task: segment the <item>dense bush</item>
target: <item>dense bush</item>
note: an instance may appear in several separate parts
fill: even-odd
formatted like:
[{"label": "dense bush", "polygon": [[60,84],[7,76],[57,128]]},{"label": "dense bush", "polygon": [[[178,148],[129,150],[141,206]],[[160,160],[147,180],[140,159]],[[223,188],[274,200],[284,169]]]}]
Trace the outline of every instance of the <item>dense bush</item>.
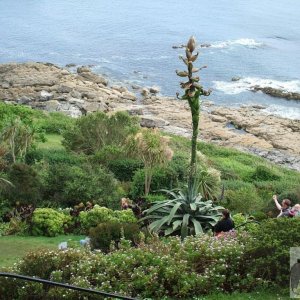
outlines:
[{"label": "dense bush", "polygon": [[134,159],[130,159],[126,158],[128,159],[120,159],[112,160],[108,162],[108,167],[114,174],[117,179],[121,181],[131,181],[136,171],[142,168],[143,168],[143,164],[141,161]]},{"label": "dense bush", "polygon": [[75,125],[63,133],[64,139],[63,143],[67,149],[80,153],[93,154],[100,150],[103,146],[110,145],[120,146],[125,144],[125,140],[128,135],[137,132],[139,125],[138,119],[130,117],[126,112],[118,112],[111,116],[101,112],[97,112],[77,119]]},{"label": "dense bush", "polygon": [[89,232],[89,236],[91,239],[91,245],[92,249],[99,249],[105,252],[109,251],[111,247],[119,248],[119,244],[122,238],[124,238],[129,241],[131,241],[132,245],[136,245],[139,240],[139,234],[140,230],[138,224],[128,223],[120,223],[109,221],[109,222],[98,224],[97,227],[92,227]]},{"label": "dense bush", "polygon": [[233,189],[225,190],[225,203],[224,205],[229,209],[235,212],[240,212],[248,214],[253,212],[257,210],[261,210],[264,206],[264,201],[259,196],[254,186],[250,185],[249,186],[245,185],[244,187]]},{"label": "dense bush", "polygon": [[238,213],[232,216],[235,226],[235,229],[241,231],[246,231],[255,232],[255,229],[256,231],[259,225],[258,221],[255,220],[254,216],[250,216],[244,215],[240,213]]},{"label": "dense bush", "polygon": [[41,199],[43,187],[38,174],[32,167],[22,163],[17,163],[12,165],[8,172],[8,177],[10,181],[13,185],[8,190],[3,192],[6,198],[11,201],[11,203],[19,202],[23,204],[35,204]]},{"label": "dense bush", "polygon": [[280,177],[274,169],[271,169],[271,168],[264,165],[258,165],[255,169],[255,170],[251,176],[251,180],[252,178],[254,181],[258,180],[263,181],[267,181],[276,180],[280,179]]},{"label": "dense bush", "polygon": [[101,207],[97,205],[96,204],[92,210],[80,212],[79,217],[79,219],[82,229],[86,231],[86,232],[92,227],[96,227],[98,224],[107,222],[122,223],[136,223],[137,221],[131,209],[119,211],[117,210],[115,211],[105,207]]},{"label": "dense bush", "polygon": [[255,233],[254,238],[247,249],[245,255],[248,261],[253,263],[248,265],[247,270],[253,276],[262,278],[272,283],[288,287],[289,286],[290,250],[291,247],[300,247],[300,220],[296,218],[277,218],[275,219],[270,219],[263,221]]},{"label": "dense bush", "polygon": [[35,163],[37,162],[44,161],[52,165],[57,164],[75,165],[82,164],[83,160],[85,159],[81,156],[70,153],[63,149],[31,149],[26,155],[25,162],[30,165]]},{"label": "dense bush", "polygon": [[69,128],[75,123],[75,119],[68,116],[63,113],[57,112],[52,112],[44,115],[43,118],[39,118],[35,123],[37,127],[43,130],[47,133],[51,133],[60,134],[65,130]]},{"label": "dense bush", "polygon": [[92,201],[95,203],[114,208],[118,207],[120,196],[117,184],[117,181],[112,174],[99,166],[92,166],[88,164],[78,165],[54,164],[49,166],[45,180],[46,182],[46,190],[44,194],[44,199],[48,199],[60,204],[61,206],[66,207],[73,206],[81,202]]},{"label": "dense bush", "polygon": [[11,105],[0,102],[0,131],[2,131],[3,127],[9,122],[17,118],[18,116],[22,121],[23,123],[27,125],[32,124],[34,119],[40,118],[44,118],[44,113],[38,110],[35,110],[27,106],[17,105]]},{"label": "dense bush", "polygon": [[[136,248],[123,248],[108,254],[74,250],[60,251],[41,251],[28,254],[14,271],[26,275],[55,280],[60,282],[76,284],[109,292],[115,291],[124,295],[141,298],[163,299],[163,297],[188,299],[205,294],[237,290],[248,291],[263,284],[263,280],[254,277],[244,272],[243,257],[244,248],[249,237],[240,236],[236,238],[229,237],[217,239],[206,235],[202,235],[195,237],[189,237],[183,243],[177,238],[171,238],[161,241],[157,239],[152,240],[150,244],[142,244]],[[23,289],[24,283],[9,280],[2,278],[0,282],[0,294],[12,299],[18,298]],[[38,299],[64,298],[69,299],[80,299],[77,293],[60,289],[45,287],[39,294]],[[25,294],[31,295],[29,290],[25,288]]]},{"label": "dense bush", "polygon": [[65,229],[71,221],[71,217],[65,214],[50,208],[38,208],[33,212],[32,223],[32,234],[38,236],[55,236],[64,233]]}]

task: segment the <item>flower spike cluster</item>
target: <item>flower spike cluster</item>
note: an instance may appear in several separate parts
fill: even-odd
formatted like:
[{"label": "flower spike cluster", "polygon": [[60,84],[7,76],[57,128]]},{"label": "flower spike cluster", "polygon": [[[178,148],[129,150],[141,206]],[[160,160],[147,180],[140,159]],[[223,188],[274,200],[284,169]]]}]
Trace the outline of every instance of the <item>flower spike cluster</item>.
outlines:
[{"label": "flower spike cluster", "polygon": [[210,90],[206,92],[200,84],[199,85],[200,77],[198,76],[192,76],[196,73],[202,69],[206,68],[206,66],[199,68],[194,68],[193,63],[197,60],[199,53],[193,54],[196,47],[196,42],[194,37],[192,36],[185,47],[186,49],[185,51],[186,57],[180,56],[180,59],[184,62],[187,67],[187,71],[180,71],[176,70],[176,74],[181,77],[187,77],[188,81],[180,83],[181,87],[185,90],[185,93],[181,98],[177,92],[177,98],[184,100],[193,100],[190,98],[199,97],[202,95],[206,96],[210,95]]}]

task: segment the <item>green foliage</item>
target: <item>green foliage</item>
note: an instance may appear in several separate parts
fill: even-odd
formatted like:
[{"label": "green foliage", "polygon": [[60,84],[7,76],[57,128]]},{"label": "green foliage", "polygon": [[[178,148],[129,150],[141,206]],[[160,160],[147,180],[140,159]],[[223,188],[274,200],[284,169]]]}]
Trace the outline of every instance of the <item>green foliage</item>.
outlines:
[{"label": "green foliage", "polygon": [[177,192],[171,191],[165,191],[171,198],[171,199],[163,201],[154,202],[150,208],[143,212],[147,215],[141,220],[150,220],[149,230],[155,232],[162,232],[166,235],[175,234],[180,234],[182,239],[189,235],[196,235],[212,229],[219,219],[220,211],[224,207],[214,206],[212,200],[202,201],[201,196],[198,192],[198,186],[196,185]]},{"label": "green foliage", "polygon": [[197,171],[196,175],[196,179],[195,179],[198,185],[198,190],[200,194],[204,196],[204,198],[208,200],[211,199],[216,199],[219,194],[220,190],[220,182],[221,184],[220,176],[220,172],[215,169],[211,168],[202,167],[201,169]]},{"label": "green foliage", "polygon": [[255,231],[259,225],[255,219],[254,216],[250,216],[244,215],[240,213],[238,213],[232,216],[235,226],[235,229],[239,230],[243,230],[252,232],[256,232]]},{"label": "green foliage", "polygon": [[111,116],[101,112],[97,112],[77,119],[74,126],[63,133],[64,139],[63,144],[68,149],[80,153],[88,154],[93,154],[100,150],[103,146],[110,145],[121,146],[125,144],[125,141],[128,135],[136,133],[139,127],[138,120],[139,119],[130,117],[127,113],[119,112]]},{"label": "green foliage", "polygon": [[108,167],[114,174],[117,179],[121,181],[131,181],[136,171],[142,168],[143,168],[143,164],[140,160],[134,159],[130,159],[126,158],[128,159],[119,159],[108,161]]},{"label": "green foliage", "polygon": [[271,169],[271,168],[264,165],[258,165],[255,169],[254,173],[251,176],[251,178],[255,181],[269,181],[276,180],[280,179],[280,177],[274,169]]},{"label": "green foliage", "polygon": [[54,164],[50,165],[45,179],[47,186],[44,196],[45,199],[49,199],[60,204],[65,207],[73,206],[81,202],[92,201],[95,203],[108,206],[113,208],[117,206],[120,196],[117,187],[117,182],[113,175],[102,168],[98,166],[92,166],[88,164],[81,165],[81,166],[61,164]]},{"label": "green foliage", "polygon": [[167,196],[164,194],[147,194],[149,195],[145,196],[145,200],[149,203],[157,202],[167,200]]},{"label": "green foliage", "polygon": [[235,212],[239,212],[247,214],[251,213],[255,211],[260,210],[264,207],[264,202],[259,196],[254,186],[252,185],[241,183],[240,182],[235,185],[237,188],[233,188],[234,184],[230,186],[232,189],[225,190],[225,206],[229,209]]},{"label": "green foliage", "polygon": [[132,155],[136,155],[143,163],[144,167],[144,190],[146,195],[150,192],[150,188],[154,171],[156,167],[162,166],[172,159],[173,152],[169,146],[168,147],[169,139],[166,137],[161,135],[157,129],[148,129],[144,128],[138,132],[135,136],[131,136],[127,141],[127,146],[128,150]]},{"label": "green foliage", "polygon": [[3,236],[7,235],[7,233],[9,229],[9,223],[0,222],[0,237]]},{"label": "green foliage", "polygon": [[[183,183],[186,179],[188,174],[188,163],[185,157],[181,155],[174,155],[171,161],[167,162],[167,164],[161,167],[157,167],[153,169],[151,184],[151,191],[155,192],[161,189],[172,189],[182,187]],[[133,199],[145,196],[144,195],[145,170],[138,170],[133,176],[130,194]]]},{"label": "green foliage", "polygon": [[25,162],[30,165],[39,162],[44,161],[52,165],[58,164],[75,165],[81,164],[84,160],[85,159],[81,156],[77,155],[73,153],[70,153],[63,149],[42,149],[36,148],[38,149],[33,149],[26,154],[26,157]]},{"label": "green foliage", "polygon": [[86,211],[80,212],[79,216],[79,220],[81,225],[81,228],[87,232],[91,227],[96,227],[98,224],[103,223],[109,222],[120,223],[136,223],[137,221],[131,209],[119,211],[118,210],[114,211],[108,208],[95,205],[93,209]]},{"label": "green foliage", "polygon": [[140,232],[138,224],[128,223],[119,223],[110,221],[105,223],[98,224],[97,227],[92,227],[89,232],[89,235],[91,239],[91,245],[92,249],[100,249],[105,252],[108,252],[111,246],[118,248],[121,240],[123,238],[132,242],[132,246],[133,245],[137,244],[139,240],[139,232]]},{"label": "green foliage", "polygon": [[38,110],[35,110],[29,107],[20,105],[13,105],[5,104],[4,102],[0,102],[0,133],[6,125],[10,122],[14,120],[18,117],[21,119],[24,124],[28,125],[32,125],[34,119],[40,118],[44,118],[44,113]]},{"label": "green foliage", "polygon": [[40,118],[35,121],[36,126],[42,130],[47,133],[57,134],[61,134],[66,130],[70,128],[75,122],[75,119],[68,116],[63,113],[57,112],[51,112],[49,113],[44,115],[43,118]]},{"label": "green foliage", "polygon": [[[244,250],[249,240],[249,236],[234,238],[230,237],[217,239],[207,235],[200,235],[196,237],[189,237],[183,242],[179,239],[174,237],[163,240],[154,238],[149,244],[142,243],[134,248],[123,248],[108,254],[74,250],[60,251],[38,251],[30,253],[16,266],[14,272],[71,284],[79,283],[83,286],[109,292],[114,291],[121,294],[141,299],[149,298],[154,299],[193,299],[202,295],[210,294],[217,291],[221,293],[236,291],[249,291],[264,285],[264,281],[244,272],[243,257]],[[9,295],[12,300],[19,294],[23,284],[19,284],[19,281],[10,281],[4,278],[0,278],[0,293],[5,296]],[[78,299],[78,295],[50,287],[40,292],[40,299],[58,299],[62,298],[71,299]]]},{"label": "green foliage", "polygon": [[65,229],[71,221],[71,217],[65,214],[50,208],[38,208],[33,212],[32,223],[32,234],[38,236],[56,236],[64,233]]},{"label": "green foliage", "polygon": [[300,247],[300,221],[296,218],[276,218],[274,219],[270,219],[263,221],[254,235],[255,239],[246,250],[246,256],[249,263],[246,270],[248,272],[253,276],[257,276],[276,284],[284,286],[289,286],[290,247]]},{"label": "green foliage", "polygon": [[3,192],[6,198],[12,203],[19,202],[22,204],[35,204],[41,199],[42,185],[38,174],[32,167],[22,163],[17,163],[12,165],[8,171],[8,176],[9,180],[13,183],[13,186],[9,188],[9,190]]}]

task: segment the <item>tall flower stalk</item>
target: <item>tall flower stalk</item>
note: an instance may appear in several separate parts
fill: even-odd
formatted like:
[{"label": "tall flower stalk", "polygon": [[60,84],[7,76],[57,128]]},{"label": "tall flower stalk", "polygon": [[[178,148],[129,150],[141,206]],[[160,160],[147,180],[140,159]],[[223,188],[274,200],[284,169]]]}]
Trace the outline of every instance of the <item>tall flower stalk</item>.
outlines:
[{"label": "tall flower stalk", "polygon": [[177,92],[177,98],[183,100],[187,100],[189,104],[191,110],[192,120],[192,127],[193,129],[191,143],[191,157],[189,177],[188,184],[189,189],[193,188],[196,172],[196,163],[197,143],[197,139],[199,131],[200,107],[200,97],[210,95],[210,91],[205,91],[201,85],[199,84],[200,80],[200,76],[192,76],[202,69],[207,67],[205,65],[201,68],[195,68],[193,63],[197,60],[199,53],[193,54],[196,47],[196,42],[194,37],[192,36],[185,47],[185,57],[181,56],[179,58],[183,61],[187,68],[188,69],[184,71],[180,71],[176,70],[177,75],[181,77],[186,77],[188,81],[180,83],[182,89],[184,89],[184,95],[180,97]]}]

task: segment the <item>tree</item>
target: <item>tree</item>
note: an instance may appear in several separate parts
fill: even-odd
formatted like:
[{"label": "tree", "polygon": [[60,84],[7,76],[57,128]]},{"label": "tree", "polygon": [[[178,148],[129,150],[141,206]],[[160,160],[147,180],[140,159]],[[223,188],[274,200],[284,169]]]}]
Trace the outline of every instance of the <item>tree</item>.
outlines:
[{"label": "tree", "polygon": [[140,159],[141,159],[144,165],[145,175],[145,196],[149,193],[154,168],[158,166],[162,165],[167,161],[172,159],[173,153],[171,149],[168,145],[169,140],[166,136],[161,136],[157,129],[143,129],[135,135],[134,138],[129,138],[127,142],[128,146],[128,149],[131,153],[131,155],[136,155]]},{"label": "tree", "polygon": [[181,82],[181,86],[185,91],[183,96],[179,97],[178,92],[177,95],[178,99],[184,100],[188,101],[192,116],[192,127],[193,129],[191,143],[191,154],[190,171],[188,184],[189,188],[193,187],[195,178],[196,170],[196,160],[197,144],[197,140],[199,129],[200,101],[200,95],[208,96],[210,93],[210,91],[205,91],[199,83],[200,79],[199,77],[193,77],[193,74],[206,67],[198,68],[194,68],[193,64],[196,60],[198,56],[198,51],[194,56],[193,53],[196,47],[196,42],[194,37],[192,36],[189,40],[185,48],[186,50],[186,58],[180,56],[180,59],[184,62],[187,67],[187,71],[180,71],[176,70],[177,75],[181,77],[187,77],[189,81],[185,82]]},{"label": "tree", "polygon": [[9,150],[9,152],[12,158],[13,163],[16,163],[17,160],[23,161],[27,152],[29,148],[32,144],[34,140],[34,136],[35,132],[34,128],[29,125],[23,123],[19,117],[18,117],[10,121],[3,130],[0,137],[0,140],[6,144]]}]

